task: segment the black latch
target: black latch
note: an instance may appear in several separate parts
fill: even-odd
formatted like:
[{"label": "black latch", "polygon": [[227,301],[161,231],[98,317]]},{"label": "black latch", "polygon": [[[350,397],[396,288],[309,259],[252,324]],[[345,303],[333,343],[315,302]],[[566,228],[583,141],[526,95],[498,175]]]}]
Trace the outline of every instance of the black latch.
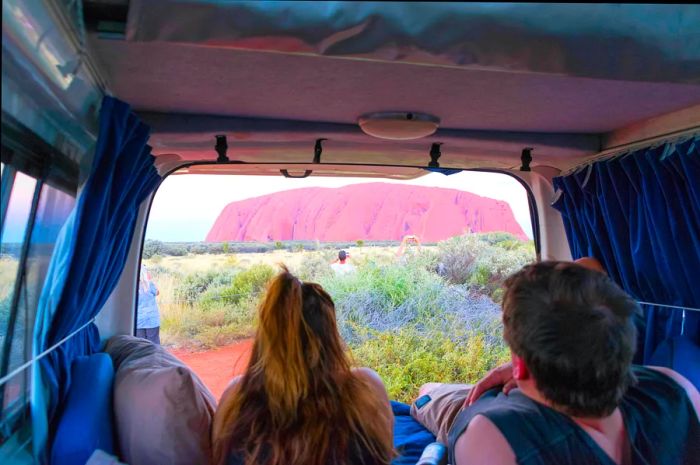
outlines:
[{"label": "black latch", "polygon": [[322,142],[327,140],[328,139],[321,138],[316,140],[314,148],[314,154],[313,163],[318,165],[321,161],[321,157],[323,151]]},{"label": "black latch", "polygon": [[530,164],[533,160],[532,153],[533,148],[527,147],[522,150],[521,156],[521,160],[522,164],[519,171],[531,171]]},{"label": "black latch", "polygon": [[217,163],[226,163],[230,162],[230,161],[227,155],[228,144],[227,143],[227,139],[225,135],[216,135],[216,142],[215,149],[218,154]]},{"label": "black latch", "polygon": [[428,167],[433,168],[439,168],[440,166],[438,160],[441,156],[441,151],[440,147],[443,143],[432,143],[431,149],[429,153],[431,160],[428,165]]}]

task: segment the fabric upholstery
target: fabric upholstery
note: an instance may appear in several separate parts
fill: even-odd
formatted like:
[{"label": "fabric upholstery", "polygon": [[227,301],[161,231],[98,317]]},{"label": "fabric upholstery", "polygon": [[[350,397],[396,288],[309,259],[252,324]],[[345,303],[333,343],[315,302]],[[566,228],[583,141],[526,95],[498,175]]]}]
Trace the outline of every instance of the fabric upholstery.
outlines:
[{"label": "fabric upholstery", "polygon": [[114,389],[114,402],[117,436],[122,459],[130,465],[168,464],[172,465],[209,464],[211,460],[211,427],[216,405],[216,400],[206,386],[185,364],[162,348],[144,339],[121,335],[110,338],[104,350],[112,357],[116,370]]},{"label": "fabric upholstery", "polygon": [[57,465],[84,465],[90,458],[95,450],[99,449],[110,454],[114,453],[114,435],[112,397],[114,378],[114,370],[111,358],[106,353],[98,353],[88,356],[80,356],[73,361],[71,367],[71,377],[72,381],[63,412],[58,423],[57,430],[51,453],[51,463]]}]

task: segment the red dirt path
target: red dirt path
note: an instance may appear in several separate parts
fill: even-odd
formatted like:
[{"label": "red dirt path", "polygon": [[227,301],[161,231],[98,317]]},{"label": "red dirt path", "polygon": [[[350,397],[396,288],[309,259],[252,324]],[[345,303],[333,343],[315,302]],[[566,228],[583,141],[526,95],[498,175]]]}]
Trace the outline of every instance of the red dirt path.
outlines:
[{"label": "red dirt path", "polygon": [[209,388],[218,401],[232,377],[244,373],[248,363],[252,347],[252,339],[246,339],[224,347],[204,352],[190,352],[183,350],[171,350],[170,352],[188,365],[202,380]]}]

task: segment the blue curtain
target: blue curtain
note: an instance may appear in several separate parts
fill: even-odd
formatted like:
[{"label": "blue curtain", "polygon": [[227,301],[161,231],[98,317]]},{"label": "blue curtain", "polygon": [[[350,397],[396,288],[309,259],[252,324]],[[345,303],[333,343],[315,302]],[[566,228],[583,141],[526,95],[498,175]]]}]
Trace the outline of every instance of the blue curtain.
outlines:
[{"label": "blue curtain", "polygon": [[34,388],[32,394],[32,415],[35,446],[38,461],[45,462],[47,445],[50,441],[52,425],[70,385],[70,362],[78,356],[92,353],[99,349],[99,335],[95,324],[86,324],[95,317],[117,284],[127,257],[140,205],[157,186],[160,178],[154,166],[154,158],[148,145],[149,130],[130,109],[129,105],[107,96],[101,106],[99,135],[90,173],[78,196],[76,204],[57,241],[40,299],[34,336],[34,352],[35,356],[77,331],[75,335],[40,360],[40,365],[34,372]]},{"label": "blue curtain", "polygon": [[[608,160],[596,162],[573,174],[553,179],[554,186],[561,194],[553,205],[562,215],[573,257],[594,256],[603,263],[611,277],[629,293],[642,302],[700,308],[700,137],[696,135],[685,140],[640,150]],[[647,363],[658,346],[664,339],[679,335],[684,322],[684,334],[700,345],[700,314],[688,310],[683,323],[683,311],[653,306],[643,306],[644,314],[639,320],[640,338],[636,363]]]}]

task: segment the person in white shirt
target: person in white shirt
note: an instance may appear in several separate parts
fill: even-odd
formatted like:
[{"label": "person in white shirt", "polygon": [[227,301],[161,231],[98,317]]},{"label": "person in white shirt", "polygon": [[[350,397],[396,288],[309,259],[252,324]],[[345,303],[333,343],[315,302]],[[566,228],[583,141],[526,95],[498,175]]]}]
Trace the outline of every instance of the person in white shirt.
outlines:
[{"label": "person in white shirt", "polygon": [[341,250],[338,255],[338,260],[331,265],[331,267],[334,271],[336,275],[341,275],[353,272],[357,269],[352,264],[347,262],[348,254],[343,250]]}]

